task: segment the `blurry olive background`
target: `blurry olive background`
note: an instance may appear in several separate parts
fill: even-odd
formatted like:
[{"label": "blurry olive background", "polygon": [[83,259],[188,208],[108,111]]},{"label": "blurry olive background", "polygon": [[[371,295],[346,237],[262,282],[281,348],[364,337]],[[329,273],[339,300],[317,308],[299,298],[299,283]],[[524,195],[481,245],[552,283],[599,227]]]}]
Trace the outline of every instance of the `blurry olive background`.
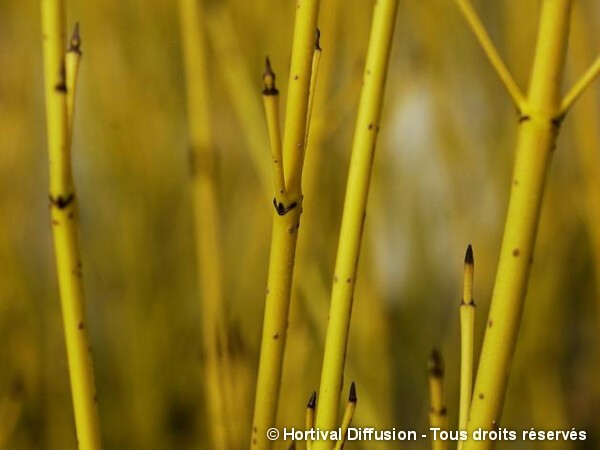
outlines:
[{"label": "blurry olive background", "polygon": [[[69,27],[80,21],[83,44],[73,146],[73,164],[80,205],[84,279],[105,449],[211,449],[203,398],[200,304],[193,241],[185,101],[177,2],[90,0],[68,3]],[[447,401],[452,428],[456,427],[458,396],[459,306],[463,255],[468,243],[474,246],[478,347],[484,328],[506,209],[518,117],[509,99],[451,0],[402,0],[398,18],[356,292],[344,389],[355,380],[359,399],[355,426],[428,430],[427,357],[434,346],[440,347],[446,359]],[[76,444],[49,221],[47,159],[39,3],[32,0],[0,1],[0,445],[3,449],[72,449]],[[514,429],[584,429],[589,435],[585,443],[503,443],[498,448],[596,449],[600,441],[600,334],[600,88],[597,83],[578,102],[563,125],[548,184],[530,285],[502,426]],[[285,100],[295,3],[291,0],[205,1],[211,84],[212,127],[218,163],[227,316],[238,396],[229,434],[239,450],[248,447],[268,262],[272,201],[267,135],[260,94],[264,56],[270,55]],[[323,53],[304,179],[305,198],[279,418],[279,425],[302,427],[306,400],[318,386],[331,283],[351,143],[373,1],[323,0],[320,19]],[[474,2],[518,83],[525,89],[534,46],[539,1]],[[570,86],[599,52],[600,4],[591,0],[575,0],[566,85]],[[349,443],[346,448],[400,448],[400,443]],[[429,441],[421,439],[405,448],[428,449]]]}]

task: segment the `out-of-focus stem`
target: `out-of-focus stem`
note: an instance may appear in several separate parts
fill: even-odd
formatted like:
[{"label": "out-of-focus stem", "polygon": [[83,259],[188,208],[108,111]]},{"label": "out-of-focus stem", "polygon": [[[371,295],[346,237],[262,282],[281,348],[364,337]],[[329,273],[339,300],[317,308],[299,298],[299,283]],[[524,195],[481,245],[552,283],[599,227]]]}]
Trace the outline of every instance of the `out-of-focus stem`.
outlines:
[{"label": "out-of-focus stem", "polygon": [[210,130],[211,116],[209,102],[209,88],[205,39],[203,25],[203,13],[202,2],[195,0],[180,0],[179,6],[181,34],[186,86],[186,95],[192,178],[192,194],[195,228],[195,240],[201,301],[202,332],[204,355],[203,366],[205,379],[204,388],[208,422],[212,437],[213,447],[226,450],[229,446],[228,427],[227,394],[230,384],[229,378],[232,374],[226,373],[228,354],[227,335],[225,326],[219,215],[218,210],[217,176],[214,163],[213,146]]}]

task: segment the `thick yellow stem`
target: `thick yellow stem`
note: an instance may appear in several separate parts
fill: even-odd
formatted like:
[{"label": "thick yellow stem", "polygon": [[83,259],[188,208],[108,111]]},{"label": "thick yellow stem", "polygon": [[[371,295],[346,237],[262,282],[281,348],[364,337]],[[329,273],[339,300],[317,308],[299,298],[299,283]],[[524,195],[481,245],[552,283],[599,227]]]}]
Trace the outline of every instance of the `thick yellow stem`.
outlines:
[{"label": "thick yellow stem", "polygon": [[[560,93],[568,35],[571,0],[543,0],[537,44],[528,97],[521,117],[511,191],[500,256],[483,346],[473,396],[468,429],[470,433],[479,428],[490,429],[496,427],[501,414],[511,363],[513,358],[537,232],[545,181],[560,125]],[[492,449],[495,443],[488,440],[478,441],[470,440],[465,443],[464,450]]]},{"label": "thick yellow stem", "polygon": [[275,425],[281,380],[281,376],[287,331],[289,308],[295,253],[301,208],[301,202],[282,215],[274,211],[271,249],[261,352],[257,384],[254,419],[252,432],[251,449],[271,449],[271,442],[267,438],[266,433],[267,429]]},{"label": "thick yellow stem", "polygon": [[289,89],[286,108],[286,122],[283,143],[284,173],[286,177],[286,195],[282,198],[280,192],[275,192],[271,248],[262,338],[251,440],[251,449],[269,450],[273,443],[267,437],[267,430],[275,425],[278,403],[288,323],[289,309],[298,231],[302,209],[302,195],[301,184],[304,155],[311,73],[319,4],[319,0],[297,0]]}]

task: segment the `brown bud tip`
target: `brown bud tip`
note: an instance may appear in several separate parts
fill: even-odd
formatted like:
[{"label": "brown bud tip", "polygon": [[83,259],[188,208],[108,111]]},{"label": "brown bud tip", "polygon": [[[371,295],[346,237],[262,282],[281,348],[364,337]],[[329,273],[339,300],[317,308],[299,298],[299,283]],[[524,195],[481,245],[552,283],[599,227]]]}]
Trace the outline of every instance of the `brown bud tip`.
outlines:
[{"label": "brown bud tip", "polygon": [[81,40],[79,26],[79,22],[76,22],[74,28],[71,38],[70,39],[68,52],[75,52],[81,54],[80,48],[81,44]]},{"label": "brown bud tip", "polygon": [[307,406],[307,408],[312,409],[314,410],[316,407],[316,402],[317,394],[314,390],[310,397]]},{"label": "brown bud tip", "polygon": [[321,33],[319,28],[317,28],[316,31],[315,49],[315,50],[320,51],[322,50],[320,46],[320,39]]},{"label": "brown bud tip", "polygon": [[465,256],[465,261],[464,259],[465,264],[474,265],[474,259],[472,247],[469,243]]},{"label": "brown bud tip", "polygon": [[265,63],[265,70],[263,76],[263,80],[264,86],[263,95],[276,95],[279,93],[275,86],[275,74],[272,69],[271,63],[269,58],[267,55]]},{"label": "brown bud tip", "polygon": [[439,378],[443,377],[444,369],[444,365],[442,357],[440,352],[436,348],[432,352],[428,363],[430,375]]},{"label": "brown bud tip", "polygon": [[352,382],[350,387],[349,396],[349,402],[352,403],[357,403],[357,398],[355,384],[356,383]]},{"label": "brown bud tip", "polygon": [[274,79],[275,77],[275,75],[272,69],[272,64],[271,66],[270,58],[267,56],[266,55],[265,62],[265,75],[269,74],[269,75],[273,76]]}]

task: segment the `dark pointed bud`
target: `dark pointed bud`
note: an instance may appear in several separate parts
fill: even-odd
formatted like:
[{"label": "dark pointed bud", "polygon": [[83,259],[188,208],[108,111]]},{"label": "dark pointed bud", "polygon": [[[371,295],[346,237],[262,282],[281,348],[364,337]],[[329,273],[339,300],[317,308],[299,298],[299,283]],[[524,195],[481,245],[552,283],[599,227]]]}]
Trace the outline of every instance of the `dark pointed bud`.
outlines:
[{"label": "dark pointed bud", "polygon": [[265,70],[263,74],[263,80],[264,86],[263,95],[276,95],[280,92],[275,88],[275,74],[272,68],[270,60],[267,55],[265,63]]},{"label": "dark pointed bud", "polygon": [[316,407],[316,402],[317,394],[314,390],[310,397],[307,406],[307,408],[312,409],[314,410]]},{"label": "dark pointed bud", "polygon": [[465,261],[464,259],[465,264],[474,265],[474,259],[472,247],[469,243],[465,256]]},{"label": "dark pointed bud", "polygon": [[357,398],[355,384],[356,383],[352,382],[351,385],[349,393],[349,402],[352,403],[357,403]]},{"label": "dark pointed bud", "polygon": [[79,26],[79,22],[76,22],[74,28],[71,38],[70,38],[68,51],[71,52],[75,52],[81,54],[80,48],[81,44],[81,40]]}]

